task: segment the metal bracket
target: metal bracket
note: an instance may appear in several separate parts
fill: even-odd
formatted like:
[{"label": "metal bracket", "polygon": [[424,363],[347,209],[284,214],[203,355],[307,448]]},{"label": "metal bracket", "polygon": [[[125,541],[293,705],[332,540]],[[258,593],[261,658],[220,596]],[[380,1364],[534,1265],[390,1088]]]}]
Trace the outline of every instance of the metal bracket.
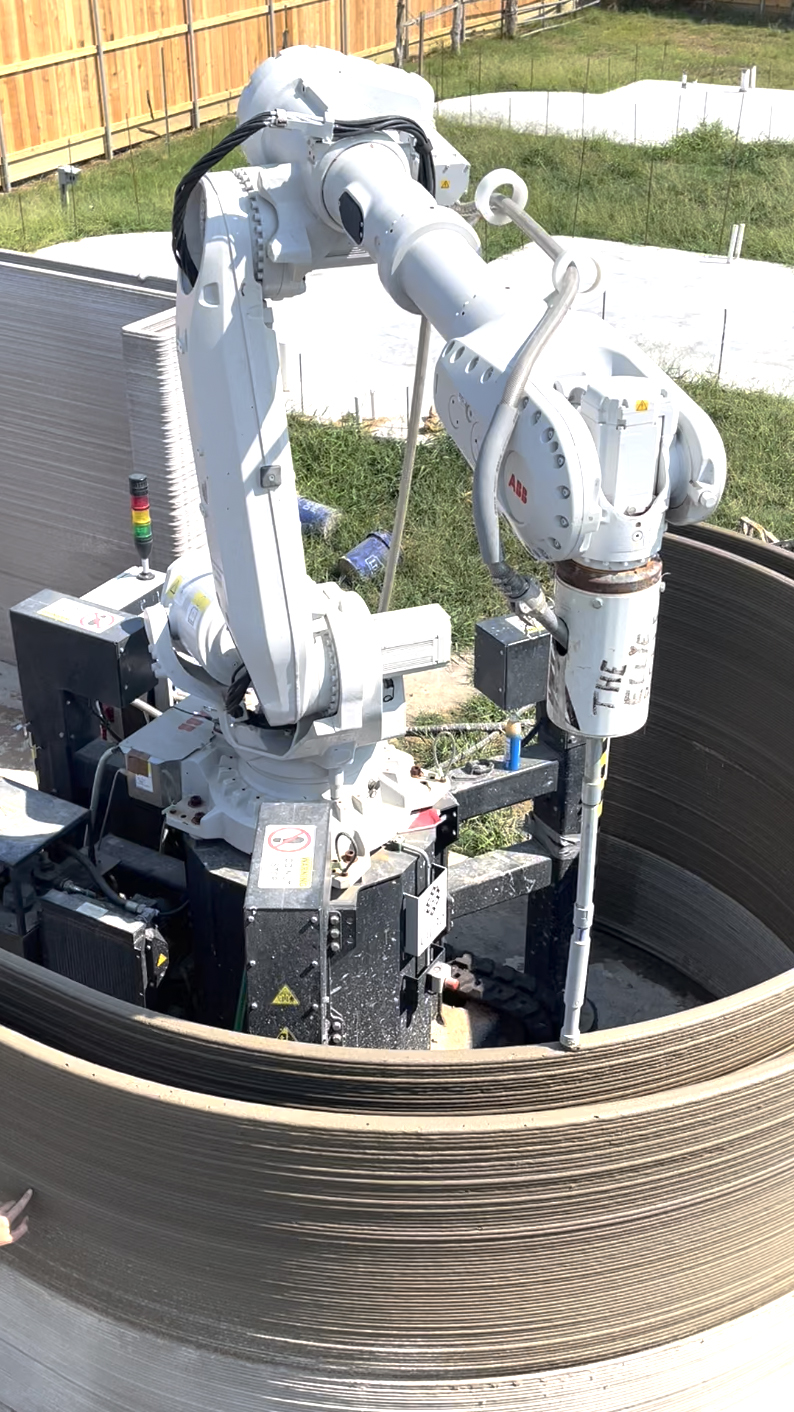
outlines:
[{"label": "metal bracket", "polygon": [[263,465],[260,469],[260,484],[263,490],[271,490],[279,487],[282,482],[282,473],[280,465]]},{"label": "metal bracket", "polygon": [[432,881],[419,896],[405,894],[405,951],[409,956],[423,958],[435,941],[446,932],[448,924],[448,881],[446,868],[434,864]]}]

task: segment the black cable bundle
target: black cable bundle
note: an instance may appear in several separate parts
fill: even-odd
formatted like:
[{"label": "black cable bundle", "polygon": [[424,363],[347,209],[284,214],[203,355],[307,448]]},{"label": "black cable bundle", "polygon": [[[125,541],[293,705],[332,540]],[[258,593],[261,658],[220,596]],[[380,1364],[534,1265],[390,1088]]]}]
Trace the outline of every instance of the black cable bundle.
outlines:
[{"label": "black cable bundle", "polygon": [[[186,209],[192,192],[201,180],[220,161],[259,131],[274,124],[276,117],[275,112],[263,112],[237,127],[196,162],[180,181],[175,193],[172,218],[172,248],[177,264],[193,288],[198,276],[198,270],[188,248],[184,226]],[[421,126],[411,119],[397,115],[384,117],[341,121],[334,124],[333,135],[338,139],[368,132],[381,132],[394,131],[406,133],[413,138],[419,159],[419,182],[435,197],[435,173],[432,144]]]},{"label": "black cable bundle", "polygon": [[190,196],[200,181],[220,161],[231,153],[238,146],[264,128],[273,124],[276,113],[265,112],[255,116],[236,128],[199,159],[182,178],[175,192],[172,217],[172,249],[177,263],[193,288],[198,276],[198,270],[188,249],[184,228],[185,213]]},{"label": "black cable bundle", "polygon": [[421,126],[412,119],[397,115],[389,115],[384,117],[368,118],[337,122],[334,126],[334,137],[339,138],[357,135],[367,132],[382,132],[395,131],[408,134],[413,138],[419,159],[418,181],[435,198],[435,171],[432,144]]},{"label": "black cable bundle", "polygon": [[224,700],[225,707],[230,714],[234,714],[241,706],[246,693],[251,684],[251,678],[244,664],[240,663],[233,674],[231,683],[227,689]]}]

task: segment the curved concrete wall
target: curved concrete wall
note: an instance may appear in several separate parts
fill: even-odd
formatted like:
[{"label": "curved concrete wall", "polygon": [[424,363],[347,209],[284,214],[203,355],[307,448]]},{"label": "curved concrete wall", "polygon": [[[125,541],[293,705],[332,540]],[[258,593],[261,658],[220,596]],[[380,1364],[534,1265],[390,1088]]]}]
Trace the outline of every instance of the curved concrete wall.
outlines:
[{"label": "curved concrete wall", "polygon": [[174,1412],[178,1408],[405,1412],[445,1405],[452,1412],[554,1409],[752,1412],[790,1390],[794,1364],[794,975],[790,966],[790,841],[794,822],[794,606],[788,578],[710,545],[671,540],[654,712],[646,736],[615,752],[601,878],[601,916],[612,930],[645,943],[724,998],[682,1015],[591,1036],[575,1056],[551,1046],[449,1056],[316,1050],[212,1032],[138,1013],[7,958],[0,963],[0,1067],[3,1100],[0,1197],[35,1187],[29,1236],[0,1254],[0,1406],[18,1412]]}]

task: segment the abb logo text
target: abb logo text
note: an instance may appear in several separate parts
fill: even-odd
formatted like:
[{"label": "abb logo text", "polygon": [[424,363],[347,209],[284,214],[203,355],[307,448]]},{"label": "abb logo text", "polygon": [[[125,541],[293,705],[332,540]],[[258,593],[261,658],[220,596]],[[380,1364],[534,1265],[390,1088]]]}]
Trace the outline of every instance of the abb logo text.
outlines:
[{"label": "abb logo text", "polygon": [[509,487],[523,504],[527,504],[527,490],[520,480],[517,479],[514,474],[511,474],[508,485]]}]

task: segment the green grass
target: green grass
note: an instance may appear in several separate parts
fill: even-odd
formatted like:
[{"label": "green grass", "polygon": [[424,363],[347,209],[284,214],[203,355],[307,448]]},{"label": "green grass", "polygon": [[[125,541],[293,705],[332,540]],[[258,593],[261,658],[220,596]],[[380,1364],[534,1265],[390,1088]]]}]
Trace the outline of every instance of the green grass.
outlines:
[{"label": "green grass", "polygon": [[[61,206],[56,175],[48,175],[15,188],[10,195],[0,195],[0,247],[32,251],[47,245],[91,235],[169,229],[175,187],[189,167],[235,125],[231,119],[205,126],[200,131],[175,135],[168,145],[164,139],[157,139],[118,155],[111,163],[99,159],[84,165],[67,209]],[[242,157],[239,151],[220,164],[221,168],[239,165]]]},{"label": "green grass", "polygon": [[[502,612],[502,604],[481,562],[473,526],[470,495],[471,474],[451,441],[440,435],[418,450],[401,566],[391,605],[397,608],[425,602],[440,602],[451,615],[455,643],[466,646],[471,642],[475,617]],[[316,580],[329,577],[341,554],[374,530],[390,528],[393,521],[402,459],[402,445],[396,441],[372,436],[352,421],[334,427],[298,416],[291,418],[292,447],[301,494],[341,508],[344,517],[329,541],[307,541],[309,571]],[[361,590],[372,608],[377,602],[377,588],[367,585]]]},{"label": "green grass", "polygon": [[686,71],[691,80],[737,84],[740,68],[757,64],[759,87],[794,88],[794,33],[769,25],[716,21],[691,14],[592,9],[561,28],[524,36],[512,42],[497,38],[469,41],[457,58],[447,49],[430,51],[425,60],[424,75],[433,83],[438,99],[475,93],[525,90],[580,91],[601,92],[641,79],[678,79]]},{"label": "green grass", "polygon": [[727,488],[719,508],[712,518],[714,524],[738,530],[740,516],[747,515],[758,521],[780,538],[794,538],[794,400],[788,397],[721,386],[712,379],[700,378],[691,380],[680,379],[682,385],[713,419],[725,441],[729,470]]},{"label": "green grass", "polygon": [[[739,143],[718,124],[706,125],[657,147],[636,146],[601,138],[574,139],[557,135],[544,136],[444,119],[439,127],[472,164],[472,187],[489,170],[506,165],[523,175],[529,187],[529,209],[541,224],[556,233],[725,254],[732,223],[746,222],[744,257],[794,265],[794,145],[776,142]],[[519,246],[523,239],[513,226],[479,229],[487,259]]]},{"label": "green grass", "polygon": [[[441,602],[452,618],[454,642],[459,646],[470,646],[476,619],[504,610],[480,562],[472,521],[470,498],[471,474],[449,438],[440,436],[419,447],[412,498],[393,604],[396,608],[424,602]],[[794,400],[761,392],[722,387],[710,379],[683,380],[682,385],[712,417],[725,440],[729,465],[728,488],[713,522],[736,530],[741,515],[749,515],[783,538],[794,536]],[[341,554],[372,529],[391,526],[397,493],[402,449],[398,443],[374,437],[356,425],[326,426],[301,417],[291,418],[291,436],[299,485],[302,493],[340,507],[345,514],[329,542],[308,542],[309,570],[316,579],[328,577]],[[529,564],[512,543],[508,552],[513,561]],[[363,594],[374,607],[378,590],[368,585]],[[476,709],[487,720],[480,702]]]},{"label": "green grass", "polygon": [[[659,147],[636,147],[600,138],[580,139],[519,133],[504,127],[484,127],[444,119],[441,129],[472,163],[473,183],[494,166],[511,166],[524,176],[530,188],[530,209],[539,221],[557,233],[596,237],[723,253],[732,223],[746,223],[744,257],[794,264],[794,145],[776,142],[738,143],[718,125],[705,126]],[[62,210],[55,177],[39,179],[0,199],[0,246],[28,251],[78,236],[128,231],[168,229],[176,183],[195,158],[229,129],[226,123],[172,140],[170,153],[160,140],[108,163],[98,161],[85,166],[71,208]],[[493,258],[520,244],[521,238],[513,227],[484,229],[482,236],[486,258]],[[227,166],[239,161],[239,155],[227,158]]]}]

